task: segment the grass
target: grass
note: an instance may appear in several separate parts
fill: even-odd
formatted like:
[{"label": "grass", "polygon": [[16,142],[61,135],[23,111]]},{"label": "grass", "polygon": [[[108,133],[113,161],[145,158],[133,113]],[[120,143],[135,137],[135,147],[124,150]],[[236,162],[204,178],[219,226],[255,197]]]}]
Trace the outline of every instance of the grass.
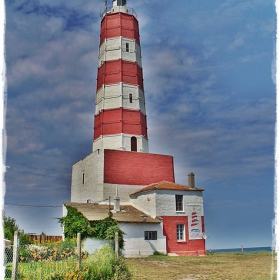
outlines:
[{"label": "grass", "polygon": [[195,257],[173,257],[156,255],[145,258],[126,259],[126,261],[130,270],[133,275],[133,280],[139,279],[144,280],[227,280],[276,280],[276,256],[270,252],[258,252],[254,253],[213,253],[205,256]]},{"label": "grass", "polygon": [[[131,275],[123,258],[116,258],[115,254],[110,246],[104,246],[93,254],[82,260],[81,270],[77,270],[77,257],[71,256],[59,261],[50,260],[21,262],[18,265],[18,280],[65,280],[63,279],[72,280],[127,280],[131,280]],[[9,263],[6,268],[6,279],[10,279],[11,275],[11,263]]]},{"label": "grass", "polygon": [[68,258],[64,260],[54,261],[46,261],[38,262],[32,261],[24,263],[19,263],[18,266],[18,278],[21,279],[35,280],[40,279],[46,279],[51,275],[55,273],[64,273],[65,271],[74,270],[77,266],[77,258],[73,257]]}]

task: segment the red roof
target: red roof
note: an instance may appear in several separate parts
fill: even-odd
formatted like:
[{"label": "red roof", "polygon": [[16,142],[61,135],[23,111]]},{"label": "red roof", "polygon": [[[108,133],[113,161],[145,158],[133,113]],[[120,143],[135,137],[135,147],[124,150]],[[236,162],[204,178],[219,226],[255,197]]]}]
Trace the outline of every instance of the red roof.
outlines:
[{"label": "red roof", "polygon": [[191,188],[185,185],[183,185],[171,182],[166,181],[162,181],[160,182],[151,184],[129,195],[132,195],[148,191],[157,190],[166,190],[183,191],[204,191],[204,189],[198,188]]}]

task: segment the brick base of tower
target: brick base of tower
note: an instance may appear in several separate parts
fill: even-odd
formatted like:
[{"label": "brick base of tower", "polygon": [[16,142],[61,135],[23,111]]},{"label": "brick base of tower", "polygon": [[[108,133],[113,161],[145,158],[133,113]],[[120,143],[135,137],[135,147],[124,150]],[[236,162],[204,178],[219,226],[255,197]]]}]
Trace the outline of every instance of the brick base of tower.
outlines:
[{"label": "brick base of tower", "polygon": [[147,185],[165,180],[171,182],[175,182],[173,156],[155,154],[113,150],[108,150],[96,150],[85,158],[73,165],[72,170],[71,197],[71,202],[108,202],[109,196],[115,196],[117,186],[121,202],[128,202],[130,193],[137,191]]}]

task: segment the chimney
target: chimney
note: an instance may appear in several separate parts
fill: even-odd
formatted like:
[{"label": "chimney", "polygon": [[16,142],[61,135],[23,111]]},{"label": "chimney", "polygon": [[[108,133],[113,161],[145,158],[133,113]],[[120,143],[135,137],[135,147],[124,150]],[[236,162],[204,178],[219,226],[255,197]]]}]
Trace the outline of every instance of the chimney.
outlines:
[{"label": "chimney", "polygon": [[119,212],[120,210],[120,198],[118,197],[117,196],[114,200],[114,211]]},{"label": "chimney", "polygon": [[120,197],[118,197],[118,186],[116,186],[116,196],[114,200],[114,211],[119,212],[120,210]]},{"label": "chimney", "polygon": [[191,188],[195,188],[195,182],[194,173],[192,172],[188,174],[188,187]]}]

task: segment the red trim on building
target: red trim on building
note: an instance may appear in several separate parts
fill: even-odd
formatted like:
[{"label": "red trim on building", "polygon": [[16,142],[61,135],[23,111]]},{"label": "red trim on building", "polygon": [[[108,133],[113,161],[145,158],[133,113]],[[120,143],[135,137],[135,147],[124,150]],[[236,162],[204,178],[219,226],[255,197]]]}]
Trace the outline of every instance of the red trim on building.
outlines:
[{"label": "red trim on building", "polygon": [[140,43],[139,28],[137,19],[132,15],[127,14],[123,13],[109,13],[104,17],[101,23],[100,41],[100,45],[103,43],[106,38],[113,38],[122,36],[122,37],[130,39],[134,39],[140,46]]},{"label": "red trim on building", "polygon": [[147,139],[148,138],[147,131],[147,125],[146,116],[140,111],[131,110],[122,108],[118,108],[114,109],[102,110],[99,114],[95,116],[94,123],[94,141],[102,135],[111,135],[123,133],[128,134],[143,136]]},{"label": "red trim on building", "polygon": [[175,182],[174,174],[173,157],[171,156],[154,154],[133,152],[113,150],[104,150],[104,183],[116,184],[129,185],[142,185],[144,186],[152,183],[161,181],[166,180],[171,182]]},{"label": "red trim on building", "polygon": [[144,91],[142,68],[138,66],[137,62],[126,61],[119,59],[120,60],[108,61],[104,62],[98,70],[97,83],[97,92],[101,88],[103,84],[107,85],[110,84],[114,84],[122,82],[127,84],[138,85]]},{"label": "red trim on building", "polygon": [[[167,253],[175,253],[179,255],[183,255],[187,256],[194,255],[205,255],[206,253],[205,244],[205,240],[203,239],[189,240],[188,229],[188,216],[161,216],[163,219],[163,233],[166,237],[166,243]],[[185,227],[185,241],[177,241],[177,225],[182,223]],[[204,220],[204,216],[201,217],[202,228],[202,232],[205,232]]]}]

